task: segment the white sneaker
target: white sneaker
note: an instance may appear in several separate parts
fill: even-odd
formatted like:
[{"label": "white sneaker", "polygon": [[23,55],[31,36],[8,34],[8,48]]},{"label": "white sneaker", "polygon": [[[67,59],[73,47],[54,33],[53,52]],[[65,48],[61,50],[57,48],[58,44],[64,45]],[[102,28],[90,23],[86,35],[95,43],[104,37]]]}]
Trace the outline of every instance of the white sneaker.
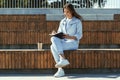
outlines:
[{"label": "white sneaker", "polygon": [[63,69],[61,69],[57,71],[54,75],[54,77],[63,77],[65,74]]},{"label": "white sneaker", "polygon": [[68,60],[66,59],[62,59],[64,60],[60,60],[55,66],[56,68],[63,67],[64,67],[70,64]]}]

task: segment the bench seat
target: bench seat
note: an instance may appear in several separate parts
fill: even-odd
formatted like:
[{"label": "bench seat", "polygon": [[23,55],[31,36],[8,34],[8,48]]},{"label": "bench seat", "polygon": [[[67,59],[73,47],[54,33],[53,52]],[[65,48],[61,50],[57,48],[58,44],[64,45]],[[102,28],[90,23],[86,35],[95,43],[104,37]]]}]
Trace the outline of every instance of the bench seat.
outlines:
[{"label": "bench seat", "polygon": [[[22,70],[29,69],[49,69],[54,68],[55,63],[53,59],[52,55],[49,49],[46,50],[46,49],[39,50],[35,49],[17,49],[13,50],[9,49],[1,49],[0,52],[0,69],[24,69]],[[70,61],[70,65],[66,67],[64,67],[69,69],[71,68],[82,69],[90,68],[91,69],[101,69],[101,68],[105,69],[109,69],[120,68],[120,49],[79,49],[77,50],[73,50],[65,51],[65,55],[68,60]]]}]

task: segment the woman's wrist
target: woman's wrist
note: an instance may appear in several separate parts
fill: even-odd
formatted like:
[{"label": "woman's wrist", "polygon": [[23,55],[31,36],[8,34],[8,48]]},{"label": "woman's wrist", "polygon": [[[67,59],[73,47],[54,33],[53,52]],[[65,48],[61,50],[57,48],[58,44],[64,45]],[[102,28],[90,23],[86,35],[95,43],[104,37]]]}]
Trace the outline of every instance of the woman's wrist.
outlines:
[{"label": "woman's wrist", "polygon": [[77,38],[75,36],[71,36],[71,40],[72,39],[76,40]]},{"label": "woman's wrist", "polygon": [[76,36],[71,36],[67,34],[65,37],[65,38],[77,40]]}]

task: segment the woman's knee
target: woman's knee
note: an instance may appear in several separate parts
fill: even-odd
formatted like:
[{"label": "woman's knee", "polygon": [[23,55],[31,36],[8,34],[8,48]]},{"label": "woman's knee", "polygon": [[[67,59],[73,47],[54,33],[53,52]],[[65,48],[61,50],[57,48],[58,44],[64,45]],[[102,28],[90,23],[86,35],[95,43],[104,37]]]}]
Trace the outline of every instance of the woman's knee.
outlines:
[{"label": "woman's knee", "polygon": [[58,38],[53,36],[52,38],[51,36],[51,42],[56,42],[54,41],[58,40]]},{"label": "woman's knee", "polygon": [[53,47],[51,43],[50,48],[51,50]]}]

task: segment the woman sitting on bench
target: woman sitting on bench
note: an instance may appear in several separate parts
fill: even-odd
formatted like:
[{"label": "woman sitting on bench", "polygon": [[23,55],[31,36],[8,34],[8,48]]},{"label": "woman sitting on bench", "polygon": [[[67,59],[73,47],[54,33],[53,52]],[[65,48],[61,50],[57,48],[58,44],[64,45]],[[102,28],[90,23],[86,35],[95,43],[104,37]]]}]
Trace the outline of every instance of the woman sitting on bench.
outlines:
[{"label": "woman sitting on bench", "polygon": [[[57,33],[61,33],[61,32],[63,33],[62,38],[60,38],[56,36],[52,36],[51,39],[52,44],[51,47],[51,51],[53,56],[56,63],[55,67],[59,69],[58,70],[55,74],[54,76],[57,77],[61,77],[65,75],[64,70],[61,68],[64,67],[70,64],[68,60],[65,58],[64,53],[63,51],[66,50],[74,50],[78,49],[79,45],[79,41],[82,37],[82,21],[81,23],[82,17],[78,14],[77,14],[72,4],[66,4],[63,8],[63,12],[65,16],[65,18],[60,21],[59,27]],[[53,34],[57,32],[55,32],[55,31],[51,33]]]}]

